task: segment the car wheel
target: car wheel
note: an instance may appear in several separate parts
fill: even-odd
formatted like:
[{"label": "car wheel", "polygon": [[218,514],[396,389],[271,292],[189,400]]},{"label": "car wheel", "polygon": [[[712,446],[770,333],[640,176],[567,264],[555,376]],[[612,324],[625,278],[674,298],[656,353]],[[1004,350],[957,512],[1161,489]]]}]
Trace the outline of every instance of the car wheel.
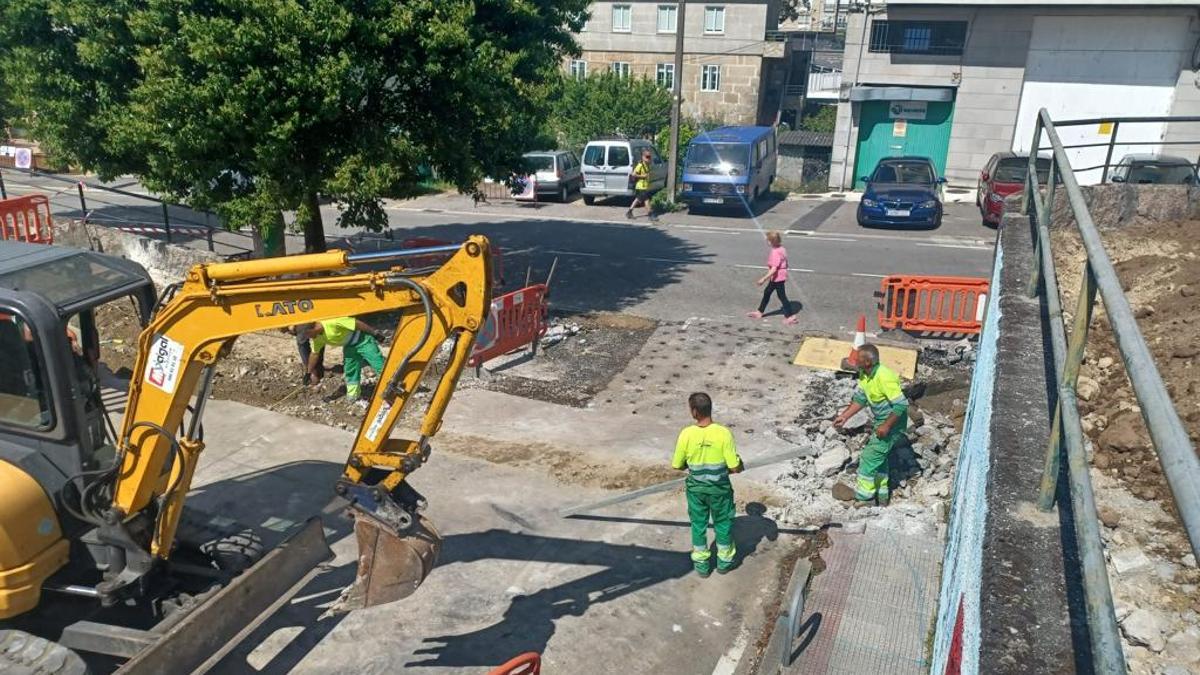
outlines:
[{"label": "car wheel", "polygon": [[595,195],[583,195],[583,200],[585,204],[589,206],[594,205],[595,201]]},{"label": "car wheel", "polygon": [[568,186],[564,185],[560,189],[558,197],[560,202],[564,203],[568,202],[570,193]]},{"label": "car wheel", "polygon": [[861,227],[868,227],[868,224],[864,220],[861,213],[857,213],[856,218],[857,224]]}]

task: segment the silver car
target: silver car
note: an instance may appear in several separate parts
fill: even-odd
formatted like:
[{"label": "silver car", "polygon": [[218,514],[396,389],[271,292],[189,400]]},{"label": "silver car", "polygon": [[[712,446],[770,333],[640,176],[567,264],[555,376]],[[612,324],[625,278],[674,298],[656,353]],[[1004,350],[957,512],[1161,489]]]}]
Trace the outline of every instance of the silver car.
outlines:
[{"label": "silver car", "polygon": [[525,153],[523,156],[536,179],[536,192],[538,196],[550,195],[563,202],[570,200],[570,195],[580,190],[583,181],[580,164],[574,153],[570,151],[561,150],[557,151],[538,151]]},{"label": "silver car", "polygon": [[640,161],[643,151],[650,150],[651,157],[650,191],[654,192],[665,187],[667,176],[667,164],[652,143],[643,139],[606,138],[590,141],[583,152],[582,169],[584,183],[581,191],[586,204],[592,205],[597,197],[620,196],[633,196],[634,192],[629,186],[629,177],[633,167]]}]

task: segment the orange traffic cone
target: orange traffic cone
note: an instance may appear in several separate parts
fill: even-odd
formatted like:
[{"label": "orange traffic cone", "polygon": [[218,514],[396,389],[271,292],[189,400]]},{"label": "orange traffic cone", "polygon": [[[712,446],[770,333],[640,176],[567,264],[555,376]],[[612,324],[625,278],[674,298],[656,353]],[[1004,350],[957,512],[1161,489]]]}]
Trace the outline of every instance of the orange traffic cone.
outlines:
[{"label": "orange traffic cone", "polygon": [[860,315],[856,329],[853,345],[849,355],[845,361],[851,368],[857,367],[858,350],[866,343],[865,331],[866,329],[866,320],[865,315]]}]

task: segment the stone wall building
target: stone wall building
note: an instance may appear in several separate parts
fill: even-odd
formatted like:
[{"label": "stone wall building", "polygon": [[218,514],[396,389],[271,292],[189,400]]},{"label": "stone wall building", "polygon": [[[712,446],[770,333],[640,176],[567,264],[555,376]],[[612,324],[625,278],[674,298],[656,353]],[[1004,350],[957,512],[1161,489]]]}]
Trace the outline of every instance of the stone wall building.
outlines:
[{"label": "stone wall building", "polygon": [[[687,3],[684,29],[684,57],[682,73],[682,112],[684,116],[736,125],[752,125],[759,122],[762,93],[760,85],[764,56],[771,56],[774,45],[766,41],[767,30],[774,30],[778,15],[777,0],[723,0],[718,2]],[[583,54],[563,64],[570,74],[579,77],[611,70],[624,76],[652,78],[667,87],[672,86],[678,11],[677,3],[642,0],[623,0],[618,2],[596,2],[592,4],[587,26],[576,36]]]}]

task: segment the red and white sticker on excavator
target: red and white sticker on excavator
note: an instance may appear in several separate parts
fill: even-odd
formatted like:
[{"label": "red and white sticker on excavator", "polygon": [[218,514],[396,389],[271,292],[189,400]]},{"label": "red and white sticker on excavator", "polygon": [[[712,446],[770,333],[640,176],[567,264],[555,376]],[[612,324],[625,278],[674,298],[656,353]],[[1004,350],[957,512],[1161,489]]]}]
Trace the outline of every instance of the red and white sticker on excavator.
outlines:
[{"label": "red and white sticker on excavator", "polygon": [[146,381],[165,392],[169,394],[174,392],[178,379],[183,353],[183,345],[162,334],[155,342],[152,348],[149,362],[146,372]]}]

